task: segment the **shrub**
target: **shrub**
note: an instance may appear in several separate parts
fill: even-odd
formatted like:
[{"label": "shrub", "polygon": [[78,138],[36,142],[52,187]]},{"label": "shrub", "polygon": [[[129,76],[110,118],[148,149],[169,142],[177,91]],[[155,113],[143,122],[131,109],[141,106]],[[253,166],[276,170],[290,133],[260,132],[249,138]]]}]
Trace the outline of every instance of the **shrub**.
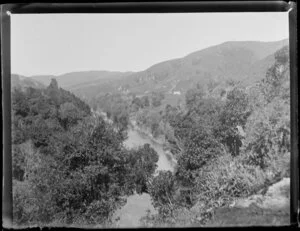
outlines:
[{"label": "shrub", "polygon": [[157,167],[157,162],[159,158],[159,157],[156,151],[152,148],[151,148],[149,144],[144,144],[144,145],[135,150],[132,150],[130,154],[128,154],[130,159],[129,162],[130,162],[130,166],[132,170],[132,179],[128,179],[128,181],[134,180],[133,181],[134,183],[136,188],[136,192],[140,194],[144,192],[148,192],[149,190],[147,184],[154,173]]},{"label": "shrub", "polygon": [[154,178],[150,184],[149,185],[148,183],[149,193],[151,197],[154,208],[158,209],[159,213],[161,216],[165,216],[170,215],[171,212],[175,203],[173,196],[173,195],[175,191],[175,180],[170,171],[160,171],[158,175]]},{"label": "shrub", "polygon": [[[28,225],[31,220],[35,217],[37,209],[37,205],[34,200],[35,199],[30,197],[31,192],[31,188],[28,182],[22,182],[17,180],[13,180],[13,224],[16,225]],[[32,200],[29,199],[31,198]]]},{"label": "shrub", "polygon": [[286,46],[276,52],[275,55],[275,63],[268,70],[264,79],[261,81],[260,88],[267,102],[272,102],[275,97],[279,96],[287,102],[289,102],[290,96],[290,89],[289,82],[290,84],[289,77],[290,79],[289,70],[289,50],[288,46]]},{"label": "shrub", "polygon": [[247,154],[248,163],[259,166],[262,168],[266,168],[269,161],[279,155],[282,155],[287,152],[290,152],[290,130],[289,105],[285,104],[282,100],[278,99],[273,101],[264,107],[256,110],[249,118],[247,122],[245,131],[246,135],[242,148]]},{"label": "shrub", "polygon": [[244,126],[251,112],[251,109],[249,105],[249,98],[243,89],[235,88],[229,92],[227,96],[226,102],[219,116],[220,123],[215,132],[217,137],[228,147],[231,154],[235,156],[240,154],[240,148],[242,144],[241,142],[241,138],[237,131],[237,126],[245,127]]},{"label": "shrub", "polygon": [[213,209],[220,207],[227,206],[236,198],[249,196],[250,195],[264,184],[266,176],[264,172],[257,167],[250,166],[244,163],[243,162],[243,157],[241,156],[233,158],[230,154],[226,153],[213,162],[201,169],[199,175],[195,181],[196,183],[193,190],[196,195],[196,201],[203,204],[199,212],[202,217],[207,217],[201,222],[205,223],[213,214]]},{"label": "shrub", "polygon": [[182,182],[192,183],[195,177],[201,168],[212,161],[223,152],[220,144],[206,128],[201,126],[197,127],[192,129],[190,135],[185,143],[184,152],[180,156],[178,160],[178,170],[176,174],[180,180],[184,181]]}]

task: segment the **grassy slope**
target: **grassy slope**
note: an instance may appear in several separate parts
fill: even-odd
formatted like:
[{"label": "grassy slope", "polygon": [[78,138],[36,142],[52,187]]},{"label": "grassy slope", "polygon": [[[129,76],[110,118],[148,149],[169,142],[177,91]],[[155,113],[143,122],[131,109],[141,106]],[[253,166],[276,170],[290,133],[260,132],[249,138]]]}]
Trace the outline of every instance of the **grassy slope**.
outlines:
[{"label": "grassy slope", "polygon": [[207,225],[210,226],[265,226],[289,225],[290,221],[290,178],[283,178],[282,180],[276,183],[269,187],[267,193],[264,195],[257,195],[237,201],[233,207],[220,208],[216,210],[214,220]]}]

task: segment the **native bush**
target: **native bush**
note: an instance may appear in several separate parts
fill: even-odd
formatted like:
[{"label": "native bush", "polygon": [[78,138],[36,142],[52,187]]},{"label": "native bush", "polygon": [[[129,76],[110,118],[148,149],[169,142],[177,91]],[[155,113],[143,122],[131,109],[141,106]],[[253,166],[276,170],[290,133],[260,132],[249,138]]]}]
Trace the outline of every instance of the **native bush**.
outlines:
[{"label": "native bush", "polygon": [[248,159],[249,163],[260,166],[262,168],[266,168],[268,161],[278,155],[282,155],[286,152],[290,152],[290,128],[289,105],[286,104],[278,98],[266,106],[255,111],[249,118],[247,122],[245,131],[246,135],[243,146],[244,151],[248,153]]},{"label": "native bush", "polygon": [[[112,111],[112,116],[117,126],[107,123],[100,117],[91,117],[89,107],[69,92],[58,88],[57,83],[54,79],[46,90],[32,89],[21,91],[15,91],[12,105],[13,123],[13,156],[14,202],[13,207],[14,223],[18,225],[37,225],[56,224],[70,225],[80,221],[86,225],[105,224],[109,223],[114,211],[125,203],[124,198],[135,191],[142,192],[147,190],[145,186],[156,169],[156,163],[158,159],[157,153],[147,145],[137,150],[126,150],[122,144],[127,135],[119,130],[125,129],[128,118],[123,116],[121,104],[116,104]],[[49,111],[50,115],[46,116]]]},{"label": "native bush", "polygon": [[290,84],[289,77],[290,79],[289,66],[289,50],[288,46],[286,46],[276,52],[275,55],[275,62],[268,70],[265,77],[261,82],[260,84],[260,88],[265,98],[265,99],[268,103],[272,101],[275,97],[279,96],[283,99],[288,103],[290,99]]},{"label": "native bush", "polygon": [[248,165],[243,163],[243,157],[233,157],[229,154],[225,153],[216,160],[201,169],[198,176],[195,180],[195,185],[193,191],[197,202],[202,204],[198,212],[208,219],[206,219],[201,222],[204,223],[213,216],[213,211],[215,208],[227,206],[236,198],[246,197],[250,195],[258,189],[264,184],[267,175],[258,167]]},{"label": "native bush", "polygon": [[144,192],[148,192],[149,191],[148,186],[149,181],[152,177],[153,173],[154,174],[157,167],[157,162],[159,158],[157,152],[153,149],[151,148],[149,144],[144,144],[144,145],[134,150],[131,150],[131,153],[129,153],[129,161],[132,171],[132,175],[129,180],[133,180],[136,190],[136,192],[140,194]]},{"label": "native bush", "polygon": [[243,89],[235,88],[227,94],[227,98],[224,106],[222,110],[219,115],[219,120],[220,124],[216,131],[217,136],[221,141],[224,144],[228,147],[230,153],[234,156],[239,155],[242,142],[241,143],[241,138],[237,130],[237,126],[244,127],[246,123],[247,119],[251,113],[251,109],[249,106],[249,98],[246,92]]},{"label": "native bush", "polygon": [[148,185],[149,191],[154,208],[158,209],[160,215],[164,217],[171,215],[173,208],[175,205],[175,200],[173,196],[175,191],[175,180],[171,172],[169,171],[159,171],[159,174],[155,177],[153,179]]},{"label": "native bush", "polygon": [[216,158],[221,154],[223,150],[221,145],[214,137],[209,130],[202,126],[198,126],[191,129],[191,132],[186,141],[184,145],[184,152],[180,156],[178,160],[178,166],[176,174],[179,179],[187,184],[192,183],[201,168]]}]

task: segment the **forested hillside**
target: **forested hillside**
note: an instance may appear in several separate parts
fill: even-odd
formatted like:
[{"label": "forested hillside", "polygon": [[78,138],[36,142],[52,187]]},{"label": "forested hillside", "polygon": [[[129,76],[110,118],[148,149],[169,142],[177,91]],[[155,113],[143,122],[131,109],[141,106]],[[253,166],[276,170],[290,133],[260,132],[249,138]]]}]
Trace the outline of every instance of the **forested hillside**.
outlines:
[{"label": "forested hillside", "polygon": [[145,191],[146,184],[156,168],[157,154],[148,144],[133,150],[123,148],[123,142],[126,137],[126,132],[106,123],[102,118],[92,114],[89,106],[71,93],[58,87],[57,83],[54,78],[46,89],[24,88],[17,88],[12,91],[12,142],[13,174],[13,218],[14,224],[19,226],[38,225],[54,225],[105,226],[111,224],[111,218],[114,211],[126,202],[126,196],[133,194],[134,192],[141,193]]},{"label": "forested hillside", "polygon": [[[213,57],[221,52],[221,59],[231,56],[231,60],[238,61],[241,53],[251,53],[246,62],[231,64],[227,62],[219,67],[236,74],[235,78],[227,78],[222,82],[217,82],[218,76],[206,75],[207,81],[191,81],[187,72],[169,72],[169,70],[182,70],[177,60],[153,66],[148,70],[159,70],[160,78],[156,78],[153,72],[145,71],[142,77],[128,76],[127,86],[114,82],[106,83],[111,87],[97,93],[97,95],[84,101],[68,91],[58,87],[57,81],[53,78],[49,86],[41,89],[29,87],[12,89],[13,200],[13,212],[15,225],[64,225],[110,227],[115,227],[113,215],[117,210],[126,204],[126,198],[134,194],[148,193],[157,213],[149,214],[141,219],[143,225],[147,227],[164,227],[221,225],[220,221],[230,225],[261,224],[265,209],[269,212],[267,224],[274,225],[272,218],[280,213],[283,217],[282,224],[289,218],[289,208],[262,208],[262,216],[255,216],[251,221],[251,211],[242,210],[239,222],[231,220],[229,214],[236,218],[237,211],[233,212],[228,208],[236,201],[244,199],[267,190],[269,186],[290,176],[290,97],[289,46],[280,47],[282,41],[265,47],[261,44],[251,43],[229,43],[214,47]],[[176,159],[175,171],[156,171],[159,155],[148,143],[131,150],[123,145],[128,136],[128,129],[138,129],[153,139],[163,144],[163,149]],[[180,101],[172,100],[165,91],[157,90],[154,86],[163,86],[161,81],[179,78],[183,75],[187,76],[184,81],[188,82],[179,96]],[[247,73],[255,64],[259,70],[254,82],[242,82],[243,76],[237,71],[239,66]],[[187,57],[189,65],[198,58],[200,63],[207,63],[199,57],[210,57],[211,52],[205,56],[207,50]],[[135,86],[143,90],[143,95],[133,90]],[[172,90],[179,86],[175,80],[172,84]],[[258,65],[260,59],[270,66]],[[187,68],[183,70],[195,71],[197,69]],[[203,64],[203,70],[209,66]],[[154,85],[147,85],[151,81]]]},{"label": "forested hillside", "polygon": [[32,79],[28,78],[27,77],[14,74],[12,74],[11,77],[11,87],[12,89],[17,88],[26,88],[30,87],[37,88],[45,88],[46,86],[40,82]]},{"label": "forested hillside", "polygon": [[[149,215],[143,219],[146,226],[199,226],[208,224],[218,226],[223,224],[230,225],[271,225],[289,223],[289,203],[286,207],[272,210],[275,205],[268,205],[265,220],[263,219],[264,215],[256,215],[251,217],[251,208],[247,211],[240,210],[240,218],[237,212],[232,212],[233,218],[229,220],[231,209],[218,215],[218,220],[214,220],[215,211],[223,207],[228,207],[236,200],[248,197],[265,189],[271,184],[290,176],[290,116],[289,59],[288,47],[286,46],[275,53],[275,62],[268,70],[264,78],[257,84],[249,88],[244,88],[232,83],[232,88],[225,97],[213,97],[198,86],[188,92],[185,97],[185,108],[167,106],[161,114],[161,131],[164,135],[170,148],[177,158],[177,168],[174,174],[170,172],[162,172],[154,178],[149,191],[154,205],[160,212],[156,215]],[[277,221],[277,217],[281,217],[281,222]],[[287,192],[290,188],[284,188]]]},{"label": "forested hillside", "polygon": [[288,39],[272,42],[242,41],[235,41],[227,42],[191,53],[184,57],[155,64],[145,70],[136,72],[87,71],[66,73],[58,76],[33,76],[29,79],[37,80],[46,85],[50,82],[51,78],[56,78],[61,87],[71,91],[78,96],[88,101],[107,93],[120,93],[135,94],[141,96],[145,95],[149,96],[151,91],[162,92],[166,97],[166,101],[174,105],[179,99],[183,99],[186,92],[191,88],[198,83],[201,85],[212,84],[210,85],[219,84],[223,85],[230,81],[240,81],[242,85],[247,86],[261,80],[270,66],[274,63],[274,53],[283,46],[288,45]]}]

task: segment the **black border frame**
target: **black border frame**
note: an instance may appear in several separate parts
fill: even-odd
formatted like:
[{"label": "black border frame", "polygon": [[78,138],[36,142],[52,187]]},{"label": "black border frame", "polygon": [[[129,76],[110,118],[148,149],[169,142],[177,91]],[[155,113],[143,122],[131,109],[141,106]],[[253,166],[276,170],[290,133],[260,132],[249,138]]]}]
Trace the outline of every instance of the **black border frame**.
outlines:
[{"label": "black border frame", "polygon": [[290,206],[291,227],[299,227],[299,145],[298,141],[299,137],[298,116],[298,73],[297,60],[298,56],[297,51],[297,6],[296,2],[276,1],[176,1],[166,1],[140,2],[136,1],[126,2],[117,1],[113,2],[106,1],[98,2],[80,3],[72,3],[68,2],[62,3],[27,3],[9,4],[1,5],[1,46],[2,90],[2,99],[3,153],[2,157],[3,163],[3,196],[2,198],[3,226],[8,228],[12,226],[12,164],[11,151],[11,84],[10,77],[11,73],[10,52],[11,47],[10,38],[10,16],[7,11],[13,14],[50,13],[194,13],[207,12],[205,13],[230,12],[289,12],[289,32],[291,95],[291,145],[292,149],[291,156],[291,208]]},{"label": "black border frame", "polygon": [[32,3],[10,4],[6,4],[6,9],[12,13],[19,13],[23,14],[36,13],[163,13],[207,12],[270,12],[275,11],[280,12],[288,11],[292,5],[285,1],[210,1],[165,1],[132,1],[127,1],[129,2],[117,1],[112,2],[110,1],[91,1],[88,3],[74,3],[70,2],[60,3],[56,2],[52,3]]}]

